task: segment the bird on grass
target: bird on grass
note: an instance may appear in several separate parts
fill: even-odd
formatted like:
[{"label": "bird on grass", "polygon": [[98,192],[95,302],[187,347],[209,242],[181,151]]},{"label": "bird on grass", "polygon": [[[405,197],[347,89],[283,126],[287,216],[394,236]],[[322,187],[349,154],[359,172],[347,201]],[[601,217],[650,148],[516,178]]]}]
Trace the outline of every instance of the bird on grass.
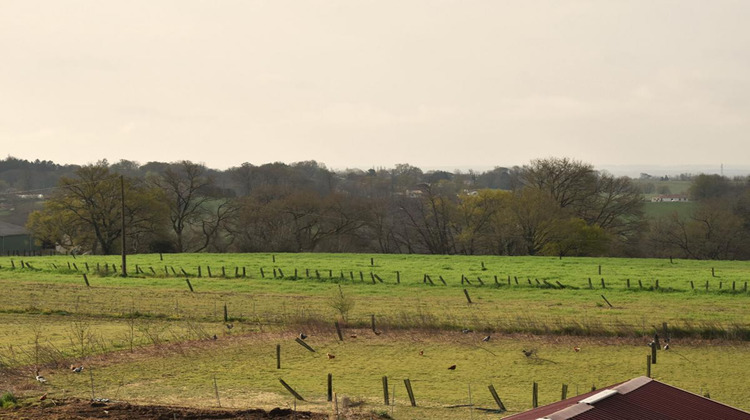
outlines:
[{"label": "bird on grass", "polygon": [[335,357],[335,355],[328,353],[326,353],[328,359],[331,360],[329,359],[334,359]]},{"label": "bird on grass", "polygon": [[424,356],[424,351],[422,350],[420,350],[419,353],[420,356]]},{"label": "bird on grass", "polygon": [[230,330],[233,328],[234,328],[234,327],[233,323],[230,323],[226,324],[227,329]]},{"label": "bird on grass", "polygon": [[670,349],[669,343],[666,343],[663,348],[664,351],[665,349],[665,351]]},{"label": "bird on grass", "polygon": [[212,338],[212,340],[217,340],[218,338],[216,334],[214,334]]},{"label": "bird on grass", "polygon": [[532,356],[535,352],[534,350],[527,350],[523,349],[522,351],[525,356],[528,357]]},{"label": "bird on grass", "polygon": [[43,395],[38,398],[40,399],[38,400],[43,401],[47,399],[47,393],[44,393]]},{"label": "bird on grass", "polygon": [[454,364],[453,366],[452,364],[449,368],[448,366],[448,370],[454,370],[456,369],[456,365]]},{"label": "bird on grass", "polygon": [[578,346],[576,346],[572,349],[576,352],[580,352],[581,348]]},{"label": "bird on grass", "polygon": [[81,373],[84,368],[84,366],[82,365],[78,367],[76,367],[73,369],[71,370],[75,373]]},{"label": "bird on grass", "polygon": [[47,383],[47,380],[37,372],[35,378],[35,379],[41,383]]},{"label": "bird on grass", "polygon": [[487,342],[490,341],[491,337],[490,335],[487,336],[482,339],[483,342]]},{"label": "bird on grass", "polygon": [[357,334],[351,334],[350,336],[351,338],[355,338],[355,339],[357,338]]},{"label": "bird on grass", "polygon": [[307,335],[303,333],[299,333],[298,337],[302,340],[304,340],[308,337]]},{"label": "bird on grass", "polygon": [[651,342],[647,343],[647,346],[652,347],[655,345],[655,341],[652,340]]},{"label": "bird on grass", "polygon": [[473,332],[471,329],[462,329],[462,331],[461,332],[465,334],[467,334]]}]

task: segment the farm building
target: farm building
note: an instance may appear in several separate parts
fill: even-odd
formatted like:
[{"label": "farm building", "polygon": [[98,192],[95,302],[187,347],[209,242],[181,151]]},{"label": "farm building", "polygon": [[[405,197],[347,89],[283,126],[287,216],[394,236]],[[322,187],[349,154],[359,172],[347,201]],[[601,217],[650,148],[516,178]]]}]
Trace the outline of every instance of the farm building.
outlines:
[{"label": "farm building", "polygon": [[30,234],[24,227],[5,222],[0,221],[0,254],[4,255],[15,254],[38,250],[38,247],[36,247]]},{"label": "farm building", "polygon": [[639,377],[629,381],[594,391],[505,418],[507,420],[603,420],[634,419],[645,420],[654,419],[667,420],[671,419],[690,420],[750,420],[750,413],[714,401],[646,377]]}]

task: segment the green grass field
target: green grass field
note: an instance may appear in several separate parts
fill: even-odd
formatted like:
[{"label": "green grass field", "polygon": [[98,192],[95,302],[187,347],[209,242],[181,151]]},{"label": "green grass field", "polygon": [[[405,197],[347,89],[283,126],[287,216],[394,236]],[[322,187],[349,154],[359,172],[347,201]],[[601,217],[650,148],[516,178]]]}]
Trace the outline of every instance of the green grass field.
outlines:
[{"label": "green grass field", "polygon": [[644,214],[648,217],[652,218],[665,217],[675,213],[684,218],[690,216],[696,209],[698,203],[694,202],[660,202],[662,203],[644,202]]},{"label": "green grass field", "polygon": [[[356,409],[377,413],[394,411],[395,418],[464,418],[494,415],[446,406],[468,404],[469,387],[477,407],[495,406],[486,387],[492,383],[511,412],[530,408],[532,381],[541,383],[540,401],[546,404],[560,398],[560,385],[569,383],[569,395],[588,391],[593,383],[600,387],[645,374],[648,337],[666,322],[673,337],[673,351],[662,352],[653,373],[656,378],[696,393],[710,392],[714,399],[746,409],[750,330],[750,294],[745,289],[750,267],[749,262],[640,259],[329,254],[215,254],[128,256],[129,278],[113,274],[112,264],[121,264],[118,256],[0,258],[0,289],[5,297],[0,305],[0,366],[5,378],[0,385],[33,394],[42,390],[33,379],[34,366],[41,365],[56,395],[91,396],[89,375],[74,375],[66,366],[83,362],[94,374],[97,396],[130,401],[215,407],[212,375],[216,375],[223,407],[288,407],[294,403],[277,379],[283,378],[309,400],[297,406],[326,412],[325,379],[332,372],[337,394],[365,404]],[[395,386],[396,407],[383,406],[381,380],[385,374]],[[407,407],[403,382],[411,378],[419,408]],[[308,332],[313,354],[293,341],[300,330]],[[334,308],[342,295],[353,306],[343,314]],[[275,367],[275,344],[282,345],[282,370]],[[339,343],[333,324],[337,319],[344,328],[344,341]],[[526,358],[521,349],[535,349],[535,356]],[[225,327],[224,305],[233,329]],[[379,335],[372,334],[371,323],[374,318]],[[480,341],[487,333],[494,337],[488,343]]]}]

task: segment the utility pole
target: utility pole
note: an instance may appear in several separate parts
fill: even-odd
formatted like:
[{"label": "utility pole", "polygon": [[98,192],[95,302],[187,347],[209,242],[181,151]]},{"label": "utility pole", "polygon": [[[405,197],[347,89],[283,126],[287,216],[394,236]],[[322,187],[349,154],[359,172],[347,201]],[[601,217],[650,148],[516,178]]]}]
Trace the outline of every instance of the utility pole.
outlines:
[{"label": "utility pole", "polygon": [[121,236],[122,242],[121,246],[122,260],[122,277],[127,277],[126,256],[126,250],[125,227],[125,200],[124,179],[123,175],[120,175],[121,193]]}]

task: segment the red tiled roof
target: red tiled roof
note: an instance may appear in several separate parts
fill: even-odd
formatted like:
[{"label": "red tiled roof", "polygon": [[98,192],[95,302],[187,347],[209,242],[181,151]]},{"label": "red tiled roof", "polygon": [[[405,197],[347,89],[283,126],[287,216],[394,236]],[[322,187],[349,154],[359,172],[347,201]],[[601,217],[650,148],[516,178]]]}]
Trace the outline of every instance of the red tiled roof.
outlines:
[{"label": "red tiled roof", "polygon": [[646,377],[640,377],[629,381],[568,399],[505,418],[507,420],[535,420],[539,419],[562,420],[572,419],[577,420],[750,420],[750,413],[734,408]]}]

